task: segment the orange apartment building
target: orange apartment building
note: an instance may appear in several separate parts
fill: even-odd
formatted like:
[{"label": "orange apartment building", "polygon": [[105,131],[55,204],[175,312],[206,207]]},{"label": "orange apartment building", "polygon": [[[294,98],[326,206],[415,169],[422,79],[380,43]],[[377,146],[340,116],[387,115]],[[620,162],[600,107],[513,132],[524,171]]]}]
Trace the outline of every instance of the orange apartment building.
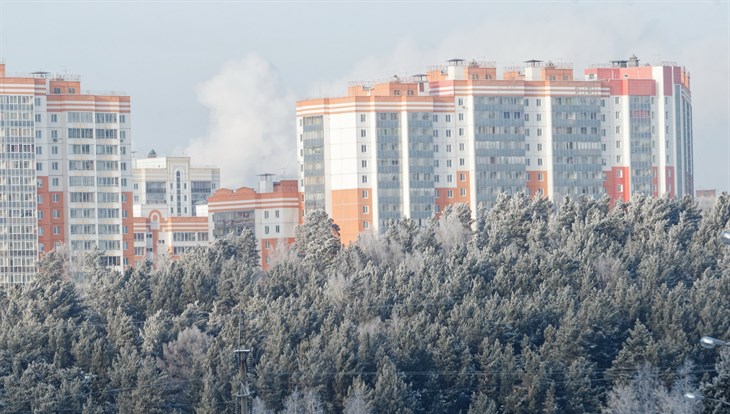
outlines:
[{"label": "orange apartment building", "polygon": [[99,93],[82,91],[78,77],[37,72],[25,75],[7,75],[4,64],[0,63],[0,285],[27,282],[34,273],[38,255],[64,244],[75,258],[96,247],[104,252],[102,259],[106,265],[120,269],[128,264],[132,251],[132,233],[131,178],[131,134],[130,97],[121,93],[109,92]]},{"label": "orange apartment building", "polygon": [[346,96],[299,101],[296,106],[298,158],[300,165],[299,190],[304,193],[304,210],[324,208],[340,227],[343,243],[351,242],[364,230],[383,231],[389,220],[407,217],[421,222],[454,203],[491,206],[499,193],[523,193],[559,200],[566,196],[584,195],[626,200],[634,193],[677,196],[693,193],[692,134],[692,114],[689,73],[674,63],[641,66],[637,57],[586,68],[583,80],[574,79],[572,65],[530,60],[520,67],[504,69],[500,79],[493,63],[454,59],[423,74],[349,86]]},{"label": "orange apartment building", "polygon": [[301,195],[298,190],[297,180],[282,180],[278,182],[273,182],[271,174],[262,174],[257,189],[242,187],[235,190],[227,189],[221,189],[215,192],[208,200],[208,222],[211,239],[217,239],[225,237],[230,234],[239,234],[245,229],[252,230],[259,244],[262,267],[267,270],[272,255],[281,243],[290,244],[294,242],[296,228],[302,221]]}]

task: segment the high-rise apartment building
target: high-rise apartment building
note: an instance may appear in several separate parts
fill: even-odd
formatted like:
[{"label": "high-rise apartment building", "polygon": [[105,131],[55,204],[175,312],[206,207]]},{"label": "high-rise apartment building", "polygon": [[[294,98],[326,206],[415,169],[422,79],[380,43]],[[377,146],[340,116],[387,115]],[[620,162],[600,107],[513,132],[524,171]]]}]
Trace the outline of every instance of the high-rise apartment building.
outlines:
[{"label": "high-rise apartment building", "polygon": [[26,282],[36,270],[35,266],[38,253],[38,223],[36,217],[36,180],[34,116],[35,114],[34,99],[37,93],[45,92],[43,86],[33,78],[14,78],[6,77],[4,64],[0,63],[0,285]]},{"label": "high-rise apartment building", "polygon": [[347,96],[297,102],[297,140],[300,169],[300,189],[304,194],[304,209],[325,208],[338,225],[344,242],[353,241],[365,229],[382,230],[389,219],[408,217],[420,222],[454,203],[491,206],[500,192],[523,193],[559,200],[564,196],[589,195],[597,198],[607,193],[613,200],[626,200],[634,193],[677,196],[692,194],[692,115],[688,72],[674,63],[640,66],[638,58],[586,68],[584,81],[574,79],[571,65],[530,60],[522,67],[505,69],[500,80],[495,64],[455,59],[422,75],[349,86]]},{"label": "high-rise apartment building", "polygon": [[78,77],[53,75],[43,72],[19,76],[6,76],[4,64],[0,64],[0,123],[0,187],[0,222],[0,284],[23,283],[35,272],[35,262],[39,254],[64,244],[75,258],[96,247],[103,252],[102,263],[120,269],[127,264],[132,253],[132,211],[131,188],[131,125],[129,96],[112,92],[82,92]]},{"label": "high-rise apartment building", "polygon": [[134,159],[133,174],[134,244],[134,263],[145,260],[154,261],[157,255],[164,252],[174,258],[179,257],[194,247],[209,244],[207,208],[207,200],[220,186],[220,168],[214,167],[192,166],[190,157],[158,157],[154,151],[150,151],[147,158]]}]

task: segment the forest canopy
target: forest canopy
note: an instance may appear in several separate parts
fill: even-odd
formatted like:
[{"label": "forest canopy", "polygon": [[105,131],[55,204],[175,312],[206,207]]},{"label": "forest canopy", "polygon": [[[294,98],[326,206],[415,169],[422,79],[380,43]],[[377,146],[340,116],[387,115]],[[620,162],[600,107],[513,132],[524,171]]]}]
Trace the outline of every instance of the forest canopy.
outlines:
[{"label": "forest canopy", "polygon": [[[546,200],[501,195],[493,209],[478,209],[475,221],[465,205],[456,205],[422,227],[407,219],[391,223],[383,235],[364,233],[356,243],[341,247],[333,221],[322,211],[308,213],[291,248],[277,251],[268,271],[260,269],[256,240],[250,232],[195,249],[177,261],[160,260],[155,267],[147,263],[121,273],[103,268],[99,251],[89,255],[80,277],[72,277],[66,258],[59,251],[44,255],[35,281],[0,292],[0,413],[70,412],[97,413],[234,413],[239,381],[249,383],[254,412],[441,413],[730,412],[722,402],[730,400],[730,351],[701,349],[697,341],[703,334],[730,340],[730,247],[720,243],[720,231],[730,228],[730,196],[721,195],[713,209],[701,213],[689,198],[678,200],[642,197],[610,208],[609,200],[564,199],[557,206]],[[233,351],[241,346],[250,349],[248,377],[241,379]],[[689,391],[705,394],[705,401],[692,401],[682,396]]]}]

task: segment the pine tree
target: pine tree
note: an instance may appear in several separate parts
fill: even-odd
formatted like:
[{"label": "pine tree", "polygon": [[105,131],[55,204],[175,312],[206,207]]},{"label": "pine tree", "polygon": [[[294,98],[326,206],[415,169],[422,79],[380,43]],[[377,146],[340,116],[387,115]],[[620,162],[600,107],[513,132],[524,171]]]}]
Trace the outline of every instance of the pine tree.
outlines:
[{"label": "pine tree", "polygon": [[308,212],[304,219],[304,223],[297,227],[296,234],[296,241],[294,246],[304,264],[311,266],[318,271],[324,270],[327,266],[331,264],[341,248],[339,237],[339,229],[332,219],[328,217],[327,213],[323,210],[316,210]]},{"label": "pine tree", "polygon": [[403,414],[412,412],[407,404],[408,387],[398,374],[395,366],[387,355],[380,364],[377,373],[377,377],[373,397],[373,407],[375,412],[387,412]]}]

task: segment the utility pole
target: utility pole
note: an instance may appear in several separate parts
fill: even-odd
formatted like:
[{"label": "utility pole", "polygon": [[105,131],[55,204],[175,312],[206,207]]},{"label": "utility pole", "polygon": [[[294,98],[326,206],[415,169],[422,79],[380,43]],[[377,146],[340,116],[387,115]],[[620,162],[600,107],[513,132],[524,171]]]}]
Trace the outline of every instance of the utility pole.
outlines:
[{"label": "utility pole", "polygon": [[236,413],[245,414],[251,414],[253,402],[251,396],[248,380],[248,366],[250,353],[250,349],[242,347],[243,338],[243,334],[245,327],[243,312],[239,311],[239,326],[238,345],[234,352],[239,369],[239,388],[238,393],[235,394],[236,400]]}]

